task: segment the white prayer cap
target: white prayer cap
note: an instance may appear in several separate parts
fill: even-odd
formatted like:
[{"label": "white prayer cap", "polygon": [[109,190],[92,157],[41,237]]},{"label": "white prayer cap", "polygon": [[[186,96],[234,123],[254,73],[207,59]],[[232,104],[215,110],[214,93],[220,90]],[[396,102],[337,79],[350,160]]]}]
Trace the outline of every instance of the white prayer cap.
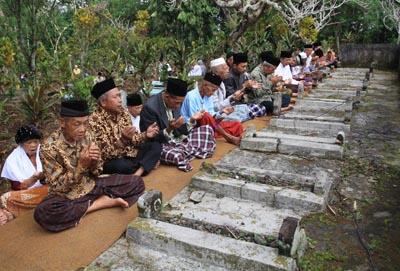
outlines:
[{"label": "white prayer cap", "polygon": [[307,57],[307,56],[305,52],[300,52],[299,55],[301,58],[302,59],[308,58]]},{"label": "white prayer cap", "polygon": [[222,58],[219,58],[215,59],[210,62],[210,67],[213,67],[218,66],[224,64],[226,64],[225,59],[221,57]]}]

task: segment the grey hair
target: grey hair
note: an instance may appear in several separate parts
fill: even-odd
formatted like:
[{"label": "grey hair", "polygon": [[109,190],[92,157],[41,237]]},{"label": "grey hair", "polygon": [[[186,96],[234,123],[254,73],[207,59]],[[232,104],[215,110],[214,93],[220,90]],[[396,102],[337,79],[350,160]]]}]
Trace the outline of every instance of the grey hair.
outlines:
[{"label": "grey hair", "polygon": [[102,106],[101,105],[101,103],[103,103],[106,99],[107,101],[108,96],[108,92],[106,92],[102,94],[97,100],[98,105]]}]

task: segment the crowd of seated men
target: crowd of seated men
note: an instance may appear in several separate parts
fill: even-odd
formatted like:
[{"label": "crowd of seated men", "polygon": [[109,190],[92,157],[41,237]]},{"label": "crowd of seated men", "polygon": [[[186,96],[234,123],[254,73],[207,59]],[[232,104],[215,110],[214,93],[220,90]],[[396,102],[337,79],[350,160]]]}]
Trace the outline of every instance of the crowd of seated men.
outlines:
[{"label": "crowd of seated men", "polygon": [[0,226],[26,211],[34,209],[34,220],[47,231],[58,232],[76,226],[87,213],[106,208],[115,207],[129,208],[146,189],[142,177],[157,169],[160,163],[173,166],[185,172],[192,170],[191,161],[196,158],[203,159],[213,156],[217,146],[215,138],[223,138],[229,143],[239,146],[244,129],[241,122],[257,117],[273,114],[276,102],[281,112],[292,110],[291,102],[298,92],[316,85],[324,75],[326,68],[337,68],[337,61],[331,49],[325,57],[319,44],[305,45],[303,52],[282,51],[278,58],[270,51],[261,52],[258,64],[251,72],[247,73],[248,59],[246,53],[231,53],[224,58],[220,57],[211,60],[207,72],[197,82],[194,88],[190,90],[187,82],[176,78],[168,78],[163,92],[152,96],[145,101],[139,93],[129,94],[123,102],[120,90],[111,77],[97,80],[91,92],[97,102],[94,112],[89,112],[88,101],[71,99],[61,101],[58,122],[58,129],[45,139],[35,125],[25,125],[19,128],[15,136],[16,147],[5,160],[0,177],[11,182],[12,190],[1,195]]}]

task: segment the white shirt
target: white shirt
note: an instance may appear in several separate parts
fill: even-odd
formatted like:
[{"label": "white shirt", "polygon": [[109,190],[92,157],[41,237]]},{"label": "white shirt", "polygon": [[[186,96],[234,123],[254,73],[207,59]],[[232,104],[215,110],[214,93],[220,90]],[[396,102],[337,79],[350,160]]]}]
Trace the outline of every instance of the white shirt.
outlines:
[{"label": "white shirt", "polygon": [[225,86],[223,82],[221,82],[221,84],[219,88],[215,91],[213,95],[211,96],[214,104],[214,110],[217,111],[221,111],[222,109],[231,105],[230,101],[230,97],[232,96],[226,97],[226,90]]},{"label": "white shirt", "polygon": [[139,133],[141,132],[140,129],[140,115],[139,115],[136,117],[135,117],[131,115],[129,116],[131,116],[132,126],[136,128]]},{"label": "white shirt", "polygon": [[290,67],[289,65],[283,66],[282,63],[279,63],[278,68],[277,66],[274,72],[274,75],[278,76],[282,76],[282,80],[284,81],[289,80],[291,85],[298,85],[299,83],[299,81],[293,79],[292,70],[291,72]]},{"label": "white shirt", "polygon": [[313,56],[309,55],[306,60],[306,62],[305,67],[309,67],[310,66],[312,59],[312,57]]}]

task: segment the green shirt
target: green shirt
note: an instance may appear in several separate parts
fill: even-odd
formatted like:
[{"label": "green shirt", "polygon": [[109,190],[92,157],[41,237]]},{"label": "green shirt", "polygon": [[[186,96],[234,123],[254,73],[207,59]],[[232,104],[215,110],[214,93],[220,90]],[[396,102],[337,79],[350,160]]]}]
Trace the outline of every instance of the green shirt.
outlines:
[{"label": "green shirt", "polygon": [[255,67],[251,73],[251,79],[261,84],[261,88],[257,89],[253,89],[248,93],[247,94],[247,98],[249,103],[257,103],[257,104],[263,101],[271,101],[273,84],[272,84],[271,80],[272,74],[271,74],[267,76],[264,74],[262,64],[261,64],[256,67],[256,69]]}]

